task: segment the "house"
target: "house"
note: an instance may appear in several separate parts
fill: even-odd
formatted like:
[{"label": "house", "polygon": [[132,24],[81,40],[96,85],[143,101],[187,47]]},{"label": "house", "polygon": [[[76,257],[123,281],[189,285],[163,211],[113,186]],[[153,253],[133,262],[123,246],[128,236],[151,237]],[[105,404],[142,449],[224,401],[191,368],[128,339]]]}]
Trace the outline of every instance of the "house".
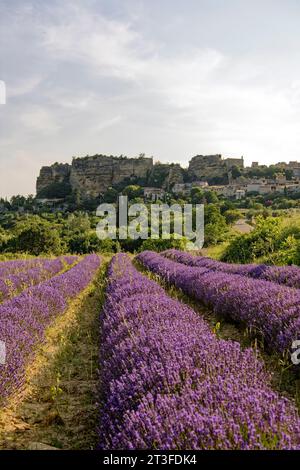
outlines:
[{"label": "house", "polygon": [[50,209],[63,210],[68,205],[64,202],[64,198],[36,198],[36,200],[35,201],[38,206],[45,206]]},{"label": "house", "polygon": [[203,188],[204,191],[213,191],[218,195],[224,195],[224,190],[226,193],[226,186],[224,185],[211,185],[213,186],[208,186]]},{"label": "house", "polygon": [[294,177],[299,178],[300,176],[300,166],[298,163],[298,166],[294,166],[292,170],[293,174]]},{"label": "house", "polygon": [[185,194],[186,190],[186,184],[184,183],[175,183],[172,189],[172,192],[175,194]]},{"label": "house", "polygon": [[246,190],[244,189],[237,189],[235,193],[235,198],[238,200],[240,200],[245,197],[246,193]]},{"label": "house", "polygon": [[197,187],[204,188],[209,186],[207,181],[195,181],[192,183],[192,187]]},{"label": "house", "polygon": [[248,183],[246,186],[246,191],[247,193],[252,192],[256,192],[261,195],[263,195],[278,191],[281,187],[279,185],[273,182],[264,179],[262,180],[258,180],[255,182]]},{"label": "house", "polygon": [[154,202],[163,198],[165,194],[165,192],[162,188],[150,187],[145,187],[144,190],[144,198],[148,200],[150,200]]}]

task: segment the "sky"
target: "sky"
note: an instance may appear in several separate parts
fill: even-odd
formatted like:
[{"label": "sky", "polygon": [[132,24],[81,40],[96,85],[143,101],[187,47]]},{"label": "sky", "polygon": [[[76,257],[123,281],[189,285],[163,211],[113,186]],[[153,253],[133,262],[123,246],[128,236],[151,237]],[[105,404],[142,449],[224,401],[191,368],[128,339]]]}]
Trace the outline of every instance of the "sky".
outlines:
[{"label": "sky", "polygon": [[6,104],[0,104],[0,197],[35,193],[35,182],[41,166],[59,162],[71,162],[72,157],[97,154],[138,156],[141,152],[162,162],[176,162],[186,167],[193,155],[219,153],[226,157],[244,157],[247,165],[256,160],[264,164],[300,159],[300,0],[65,0],[53,1],[0,0],[0,78],[6,85]]}]

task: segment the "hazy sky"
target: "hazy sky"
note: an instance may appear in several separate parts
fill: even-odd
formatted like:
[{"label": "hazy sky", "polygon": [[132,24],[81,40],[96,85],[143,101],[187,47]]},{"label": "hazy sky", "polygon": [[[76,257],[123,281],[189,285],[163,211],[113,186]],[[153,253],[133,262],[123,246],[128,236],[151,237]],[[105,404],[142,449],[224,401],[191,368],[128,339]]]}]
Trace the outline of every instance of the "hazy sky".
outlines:
[{"label": "hazy sky", "polygon": [[254,160],[267,163],[300,159],[300,0],[128,0],[34,1],[0,0],[0,79],[5,81],[7,89],[7,105],[0,105],[0,196],[34,193],[36,177],[41,166],[55,162],[70,162],[72,157],[98,153],[135,156],[142,152],[163,162],[175,161],[185,165],[194,154],[221,153],[225,156],[244,156],[247,164]]}]

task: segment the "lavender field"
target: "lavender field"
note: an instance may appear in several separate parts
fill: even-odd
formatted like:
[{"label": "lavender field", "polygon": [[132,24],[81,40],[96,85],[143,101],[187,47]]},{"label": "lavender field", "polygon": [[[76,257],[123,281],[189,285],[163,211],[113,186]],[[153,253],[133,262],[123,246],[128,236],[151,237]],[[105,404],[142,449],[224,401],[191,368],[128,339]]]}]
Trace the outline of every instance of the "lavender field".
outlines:
[{"label": "lavender field", "polygon": [[[151,252],[142,252],[138,258],[147,268],[160,276],[169,283],[174,285],[185,293],[211,308],[219,314],[221,318],[233,320],[241,323],[255,330],[262,336],[268,348],[279,353],[283,353],[291,347],[293,340],[300,338],[300,289],[277,283],[277,276],[274,282],[263,278],[253,278],[244,274],[234,274],[227,271],[228,265],[210,260],[195,258],[188,254],[169,252],[164,256]],[[282,269],[285,273],[291,268],[273,268],[269,270],[276,270],[280,273]],[[243,266],[235,266],[242,270]],[[199,266],[202,261],[204,265]],[[213,270],[210,265],[214,266]]]},{"label": "lavender field", "polygon": [[[1,366],[0,387],[1,400],[5,400],[13,391],[20,390],[23,384],[26,365],[31,358],[38,343],[43,341],[45,330],[55,316],[63,313],[67,307],[67,301],[87,286],[100,263],[98,256],[90,255],[62,274],[54,275],[62,269],[63,258],[45,262],[38,268],[40,273],[40,281],[36,286],[26,289],[18,295],[0,305],[0,337],[6,346],[6,362]],[[43,281],[44,276],[48,276],[51,269],[52,275],[49,280]],[[66,263],[73,263],[75,258],[65,258]],[[25,276],[30,276],[28,271]]]},{"label": "lavender field", "polygon": [[[279,370],[270,368],[268,357],[274,357],[286,367],[290,358],[291,344],[300,337],[300,311],[299,268],[232,265],[174,250],[160,254],[148,251],[140,253],[135,259],[124,253],[113,255],[63,256],[51,259],[38,258],[0,263],[0,342],[5,345],[5,355],[0,362],[0,436],[0,448],[39,448],[40,442],[54,448],[197,450],[300,450],[299,398],[297,394],[298,366],[289,367],[289,386],[275,384],[274,377]],[[205,307],[206,315],[217,316],[223,324],[234,324],[262,340],[262,351],[251,345],[246,346],[236,338],[224,338],[200,312]],[[30,378],[42,354],[45,360],[38,381]]]},{"label": "lavender field", "polygon": [[[192,309],[168,296],[158,284],[139,273],[132,265],[128,257],[122,254],[115,257],[110,266],[106,301],[101,319],[103,338],[100,357],[102,393],[100,428],[100,447],[107,449],[154,449],[298,449],[300,444],[300,419],[292,403],[273,392],[269,386],[269,379],[262,364],[251,349],[242,351],[238,343],[220,340],[213,335],[208,326]],[[153,253],[144,253],[138,258],[153,270],[151,259],[164,270],[163,258]]]}]

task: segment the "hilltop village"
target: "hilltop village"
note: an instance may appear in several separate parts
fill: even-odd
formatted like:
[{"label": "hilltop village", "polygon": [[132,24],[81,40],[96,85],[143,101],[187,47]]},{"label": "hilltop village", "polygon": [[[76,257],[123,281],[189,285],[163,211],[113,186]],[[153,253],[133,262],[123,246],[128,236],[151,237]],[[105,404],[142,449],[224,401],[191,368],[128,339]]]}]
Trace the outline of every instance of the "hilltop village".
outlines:
[{"label": "hilltop village", "polygon": [[188,168],[183,168],[177,163],[166,163],[154,162],[152,157],[147,157],[142,153],[139,157],[134,158],[97,155],[73,159],[71,164],[54,163],[53,165],[42,167],[36,183],[36,202],[47,205],[66,204],[72,194],[75,198],[92,199],[104,197],[108,193],[117,195],[123,191],[125,187],[134,185],[140,188],[140,196],[149,201],[163,200],[168,195],[185,198],[189,196],[193,188],[198,187],[204,191],[213,191],[218,195],[226,198],[241,199],[250,194],[266,195],[273,193],[293,194],[300,191],[300,163],[295,161],[278,163],[270,166],[261,165],[254,161],[250,167],[244,167],[244,158],[223,158],[221,154],[209,155],[196,155],[189,162]]}]

